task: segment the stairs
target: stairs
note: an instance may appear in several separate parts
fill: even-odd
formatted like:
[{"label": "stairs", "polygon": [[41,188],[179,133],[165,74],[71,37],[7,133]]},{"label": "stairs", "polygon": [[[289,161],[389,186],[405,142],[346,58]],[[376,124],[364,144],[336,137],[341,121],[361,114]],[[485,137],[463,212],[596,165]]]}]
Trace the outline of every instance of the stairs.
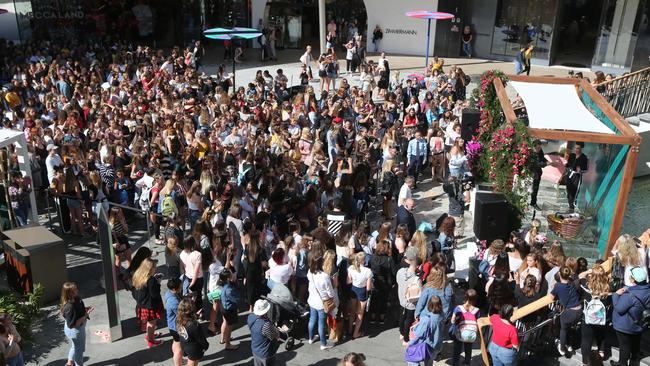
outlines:
[{"label": "stairs", "polygon": [[597,246],[597,235],[593,230],[593,226],[586,222],[582,231],[575,239],[569,239],[561,238],[553,232],[549,230],[547,222],[546,216],[558,212],[567,212],[569,208],[567,199],[565,186],[557,186],[547,181],[541,180],[537,201],[542,211],[536,211],[529,207],[525,214],[524,224],[528,224],[533,218],[533,214],[542,224],[540,232],[545,233],[550,242],[556,239],[560,240],[564,245],[565,254],[569,256],[580,257],[585,257],[591,264],[600,257]]}]

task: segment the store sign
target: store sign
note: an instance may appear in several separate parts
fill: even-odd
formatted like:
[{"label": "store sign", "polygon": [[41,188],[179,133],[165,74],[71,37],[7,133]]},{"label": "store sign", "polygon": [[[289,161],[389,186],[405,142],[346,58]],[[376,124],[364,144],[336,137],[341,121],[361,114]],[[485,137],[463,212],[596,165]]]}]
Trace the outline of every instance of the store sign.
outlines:
[{"label": "store sign", "polygon": [[35,19],[67,19],[65,20],[72,19],[83,19],[85,16],[83,11],[58,12],[46,11],[34,11],[31,16]]},{"label": "store sign", "polygon": [[409,29],[402,29],[386,28],[384,33],[387,34],[407,35],[417,35],[417,30]]},{"label": "store sign", "polygon": [[32,0],[32,16],[34,19],[49,20],[76,20],[85,18],[85,14],[82,6],[80,2],[75,0],[62,1],[56,0]]}]

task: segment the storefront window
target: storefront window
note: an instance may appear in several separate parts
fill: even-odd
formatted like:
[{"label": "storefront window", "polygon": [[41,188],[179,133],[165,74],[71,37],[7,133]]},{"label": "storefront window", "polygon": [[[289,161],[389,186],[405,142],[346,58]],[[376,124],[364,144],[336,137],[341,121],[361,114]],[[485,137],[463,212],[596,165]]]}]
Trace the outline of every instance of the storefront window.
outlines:
[{"label": "storefront window", "polygon": [[592,66],[614,69],[627,69],[631,67],[635,47],[639,37],[639,30],[642,24],[645,28],[647,21],[643,16],[646,4],[646,0],[605,0],[604,11],[601,20],[601,24],[596,45],[596,51],[593,58]]},{"label": "storefront window", "polygon": [[522,45],[532,43],[534,47],[533,58],[538,59],[548,60],[550,54],[554,20],[557,6],[557,0],[499,0],[497,10],[495,24],[493,32],[491,53],[497,55],[516,56]]},{"label": "storefront window", "polygon": [[267,5],[264,26],[269,29],[275,29],[277,34],[281,34],[276,41],[276,48],[302,48],[306,44],[316,43],[318,38],[318,3],[314,0],[268,0]]},{"label": "storefront window", "polygon": [[17,18],[17,23],[21,41],[24,41],[32,37],[31,30],[31,24],[30,20],[32,12],[32,6],[30,0],[16,0],[14,2],[15,10]]}]

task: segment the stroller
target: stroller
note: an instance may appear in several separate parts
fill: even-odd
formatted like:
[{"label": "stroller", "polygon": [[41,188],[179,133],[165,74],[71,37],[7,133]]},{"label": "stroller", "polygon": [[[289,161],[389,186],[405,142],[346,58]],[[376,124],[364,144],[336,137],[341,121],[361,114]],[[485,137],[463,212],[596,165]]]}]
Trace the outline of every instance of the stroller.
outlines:
[{"label": "stroller", "polygon": [[294,329],[299,322],[301,318],[305,317],[308,312],[294,300],[290,291],[284,284],[275,284],[270,293],[266,296],[266,300],[272,304],[268,317],[278,328],[285,326],[289,329],[285,332],[286,338],[284,342],[286,350],[290,350],[295,344],[295,338],[293,334]]}]

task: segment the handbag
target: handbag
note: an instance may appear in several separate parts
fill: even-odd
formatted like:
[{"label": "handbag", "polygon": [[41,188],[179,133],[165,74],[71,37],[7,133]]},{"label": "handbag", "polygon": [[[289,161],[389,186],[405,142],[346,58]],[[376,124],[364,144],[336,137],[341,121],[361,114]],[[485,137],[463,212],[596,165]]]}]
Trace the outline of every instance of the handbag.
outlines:
[{"label": "handbag", "polygon": [[406,362],[419,363],[431,358],[432,352],[431,348],[429,346],[426,342],[422,342],[416,344],[410,345],[406,348],[404,359]]},{"label": "handbag", "polygon": [[[323,309],[326,314],[328,314],[337,307],[336,306],[336,305],[333,298],[323,298],[318,288],[314,282],[314,286],[318,294],[322,301],[323,305]],[[312,273],[312,277],[313,279],[313,275]]]},{"label": "handbag", "polygon": [[[432,348],[424,341],[419,342],[408,346],[405,352],[404,359],[407,362],[417,363],[422,362],[432,357]],[[420,321],[416,321],[410,328],[409,336],[410,340],[415,338],[413,332],[414,329]],[[429,338],[429,327],[427,326],[424,336],[425,339]]]}]

